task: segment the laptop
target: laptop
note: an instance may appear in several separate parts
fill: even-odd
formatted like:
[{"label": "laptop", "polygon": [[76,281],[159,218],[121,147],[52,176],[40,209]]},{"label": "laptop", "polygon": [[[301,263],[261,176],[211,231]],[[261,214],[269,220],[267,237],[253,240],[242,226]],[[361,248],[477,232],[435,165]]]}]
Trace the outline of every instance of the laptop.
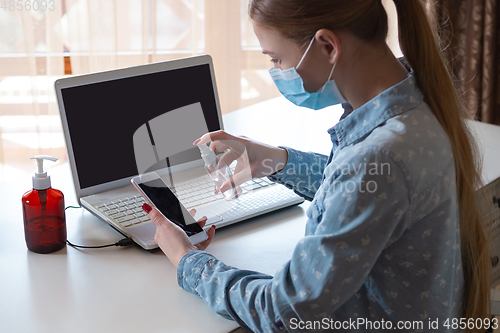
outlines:
[{"label": "laptop", "polygon": [[282,208],[302,203],[304,199],[286,187],[272,182],[265,177],[254,179],[242,185],[243,193],[237,200],[226,201],[222,194],[215,195],[213,182],[206,172],[198,147],[192,145],[193,141],[204,133],[224,129],[219,103],[212,60],[209,55],[192,57],[60,79],[55,82],[55,89],[76,195],[81,206],[110,225],[122,234],[131,238],[144,249],[150,250],[158,247],[154,239],[156,227],[142,210],[142,205],[145,201],[131,183],[131,178],[145,172],[156,171],[187,209],[196,208],[195,220],[207,215],[207,230],[212,224],[222,227]]}]

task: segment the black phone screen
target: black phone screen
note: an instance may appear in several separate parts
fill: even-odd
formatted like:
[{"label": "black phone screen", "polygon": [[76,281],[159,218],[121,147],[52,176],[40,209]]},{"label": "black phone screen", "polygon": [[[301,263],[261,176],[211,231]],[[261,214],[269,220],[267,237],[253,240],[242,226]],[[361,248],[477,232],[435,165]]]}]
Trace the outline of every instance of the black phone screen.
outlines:
[{"label": "black phone screen", "polygon": [[188,236],[190,236],[203,231],[203,230],[187,210],[179,201],[177,198],[168,187],[161,179],[156,179],[138,184],[141,189],[162,214],[172,222],[176,224],[184,230]]}]

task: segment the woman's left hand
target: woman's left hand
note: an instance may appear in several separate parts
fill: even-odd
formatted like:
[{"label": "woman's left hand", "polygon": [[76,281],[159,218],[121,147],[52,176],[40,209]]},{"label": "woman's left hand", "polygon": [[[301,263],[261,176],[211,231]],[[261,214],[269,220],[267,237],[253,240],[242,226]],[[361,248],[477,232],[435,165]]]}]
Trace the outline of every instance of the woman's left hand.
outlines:
[{"label": "woman's left hand", "polygon": [[[205,250],[211,242],[215,233],[215,227],[214,225],[207,231],[208,239],[195,245],[192,244],[189,238],[181,228],[169,220],[160,212],[156,208],[152,207],[145,203],[142,207],[149,217],[156,225],[155,241],[176,268],[184,255],[192,251],[201,250]],[[205,216],[196,222],[203,228],[205,226],[207,218]],[[193,209],[189,211],[192,216],[194,216],[197,210]]]}]

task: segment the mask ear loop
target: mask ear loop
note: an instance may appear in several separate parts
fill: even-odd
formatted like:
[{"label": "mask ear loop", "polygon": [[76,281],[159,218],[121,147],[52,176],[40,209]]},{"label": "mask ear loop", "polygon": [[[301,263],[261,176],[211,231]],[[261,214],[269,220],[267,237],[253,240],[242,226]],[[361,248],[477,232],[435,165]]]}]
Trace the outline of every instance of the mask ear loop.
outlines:
[{"label": "mask ear loop", "polygon": [[309,45],[298,64],[296,67],[297,70],[299,66],[300,66],[309,50],[311,47],[314,41],[315,37],[314,35]]},{"label": "mask ear loop", "polygon": [[332,69],[330,73],[329,77],[326,83],[322,86],[321,91],[322,92],[323,92],[325,85],[330,81],[334,70],[336,65],[336,62],[332,67]]}]

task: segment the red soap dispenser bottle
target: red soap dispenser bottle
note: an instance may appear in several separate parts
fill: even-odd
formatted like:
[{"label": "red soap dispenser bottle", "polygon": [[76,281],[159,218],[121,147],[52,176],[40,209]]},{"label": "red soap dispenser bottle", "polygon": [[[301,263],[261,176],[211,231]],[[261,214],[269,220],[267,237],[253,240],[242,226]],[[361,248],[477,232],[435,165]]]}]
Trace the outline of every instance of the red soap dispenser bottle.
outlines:
[{"label": "red soap dispenser bottle", "polygon": [[43,160],[57,161],[58,158],[42,155],[30,157],[37,160],[38,168],[38,172],[32,177],[33,181],[33,189],[25,193],[22,198],[25,238],[28,249],[37,253],[48,253],[57,251],[65,247],[67,237],[64,204],[64,196],[61,191],[51,188],[51,184],[50,177],[43,170]]}]

